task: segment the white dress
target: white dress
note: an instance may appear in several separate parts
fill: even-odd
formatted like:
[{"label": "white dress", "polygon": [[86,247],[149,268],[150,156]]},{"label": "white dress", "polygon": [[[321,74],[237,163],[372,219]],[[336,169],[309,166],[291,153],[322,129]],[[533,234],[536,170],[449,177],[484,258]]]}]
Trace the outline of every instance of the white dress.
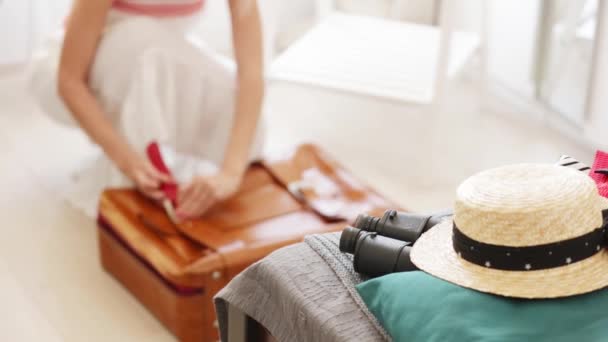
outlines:
[{"label": "white dress", "polygon": [[[177,153],[177,162],[183,170],[174,170],[182,182],[188,181],[192,174],[214,172],[223,159],[233,123],[235,94],[235,68],[233,62],[217,54],[191,33],[198,17],[195,13],[177,16],[159,16],[146,12],[128,11],[114,7],[111,11],[89,75],[89,86],[113,124],[141,154],[151,141],[157,141]],[[131,182],[113,164],[107,157],[101,156],[96,161],[80,170],[65,194],[68,200],[91,216],[95,216],[98,197],[104,188],[130,186]],[[55,84],[60,41],[51,44],[33,72],[31,84],[34,96],[49,115],[61,123],[77,127],[73,119],[57,95]],[[200,0],[119,0],[128,5],[150,4],[152,9],[161,9],[165,11],[174,4],[202,2]],[[251,150],[252,160],[259,155],[263,144],[262,123]]]}]

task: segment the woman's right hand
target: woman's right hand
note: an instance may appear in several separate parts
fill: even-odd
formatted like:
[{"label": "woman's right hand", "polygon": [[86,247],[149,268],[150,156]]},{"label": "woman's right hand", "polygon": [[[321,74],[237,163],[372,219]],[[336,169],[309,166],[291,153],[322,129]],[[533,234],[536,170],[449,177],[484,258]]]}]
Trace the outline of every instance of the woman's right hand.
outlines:
[{"label": "woman's right hand", "polygon": [[134,157],[129,158],[125,165],[121,168],[127,177],[133,181],[140,192],[146,196],[154,200],[161,201],[165,199],[164,193],[160,188],[163,183],[172,183],[175,181],[169,176],[159,171],[146,159],[138,155]]}]

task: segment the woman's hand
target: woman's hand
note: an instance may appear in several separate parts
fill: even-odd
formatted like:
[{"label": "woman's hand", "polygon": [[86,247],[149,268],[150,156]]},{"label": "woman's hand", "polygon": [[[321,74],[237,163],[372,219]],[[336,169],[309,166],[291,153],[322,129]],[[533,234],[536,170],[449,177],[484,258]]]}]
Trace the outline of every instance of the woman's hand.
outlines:
[{"label": "woman's hand", "polygon": [[177,209],[177,214],[180,219],[191,219],[200,217],[205,214],[208,210],[216,204],[229,198],[237,192],[241,181],[242,176],[225,172],[221,172],[215,175],[203,177],[195,177],[192,182],[179,189],[178,200],[179,205]]},{"label": "woman's hand", "polygon": [[160,188],[163,183],[170,183],[174,182],[171,177],[159,171],[147,159],[137,156],[129,159],[125,166],[121,168],[125,175],[133,181],[140,192],[146,196],[154,200],[161,201],[165,198],[164,192]]}]

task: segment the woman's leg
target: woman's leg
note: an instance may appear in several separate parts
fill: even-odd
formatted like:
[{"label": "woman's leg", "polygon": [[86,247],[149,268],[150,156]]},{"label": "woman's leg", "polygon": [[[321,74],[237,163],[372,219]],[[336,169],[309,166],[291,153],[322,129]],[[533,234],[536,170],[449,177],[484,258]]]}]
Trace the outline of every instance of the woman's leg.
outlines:
[{"label": "woman's leg", "polygon": [[[236,68],[233,61],[215,52],[194,36],[188,40],[193,48],[193,52],[201,62],[197,64],[198,77],[204,82],[199,83],[202,87],[195,92],[203,98],[202,109],[202,115],[203,124],[195,125],[187,125],[182,127],[182,131],[190,131],[189,135],[208,138],[192,141],[193,145],[188,147],[188,150],[213,161],[218,165],[222,163],[227,145],[231,136],[233,123],[235,119],[234,114],[236,91]],[[258,159],[262,153],[264,132],[263,122],[259,123],[258,133],[251,148],[251,159]]]},{"label": "woman's leg", "polygon": [[140,17],[133,17],[110,26],[100,42],[95,60],[91,72],[90,86],[117,129],[124,135],[135,148],[142,150],[152,139],[170,143],[175,137],[175,126],[176,114],[171,101],[176,87],[171,67],[163,57],[163,51],[176,48],[175,41],[180,39],[180,35],[170,31],[155,19]]},{"label": "woman's leg", "polygon": [[[91,87],[117,127],[137,149],[142,151],[152,139],[173,146],[178,152],[197,156],[217,164],[221,163],[231,132],[234,114],[235,80],[233,63],[220,57],[204,45],[187,38],[183,33],[167,27],[162,21],[146,18],[132,18],[119,23],[110,28],[101,41],[91,75]],[[252,150],[259,153],[261,143]]]}]

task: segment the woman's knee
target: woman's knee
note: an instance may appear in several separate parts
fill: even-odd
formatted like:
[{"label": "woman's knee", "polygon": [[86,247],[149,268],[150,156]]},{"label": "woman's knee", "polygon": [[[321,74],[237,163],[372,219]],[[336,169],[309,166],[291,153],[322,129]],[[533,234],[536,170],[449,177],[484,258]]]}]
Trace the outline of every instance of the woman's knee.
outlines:
[{"label": "woman's knee", "polygon": [[140,47],[143,45],[147,45],[159,40],[168,39],[169,33],[163,24],[156,19],[143,16],[138,16],[130,18],[124,19],[108,26],[102,37],[100,47],[107,45],[111,46],[119,43],[122,47],[125,43],[129,46]]},{"label": "woman's knee", "polygon": [[109,91],[113,94],[105,94],[111,97],[120,96],[126,89],[144,54],[151,50],[162,50],[162,46],[166,46],[179,37],[176,37],[156,20],[152,18],[140,17],[126,19],[109,27],[100,40],[90,72],[89,84],[94,91],[105,93]]},{"label": "woman's knee", "polygon": [[119,82],[130,73],[135,68],[139,58],[144,52],[156,46],[165,45],[173,40],[172,34],[167,30],[156,20],[152,18],[140,17],[134,17],[122,21],[115,24],[111,25],[103,35],[98,46],[91,70],[91,80],[94,84],[105,81],[108,79],[119,79]]}]

